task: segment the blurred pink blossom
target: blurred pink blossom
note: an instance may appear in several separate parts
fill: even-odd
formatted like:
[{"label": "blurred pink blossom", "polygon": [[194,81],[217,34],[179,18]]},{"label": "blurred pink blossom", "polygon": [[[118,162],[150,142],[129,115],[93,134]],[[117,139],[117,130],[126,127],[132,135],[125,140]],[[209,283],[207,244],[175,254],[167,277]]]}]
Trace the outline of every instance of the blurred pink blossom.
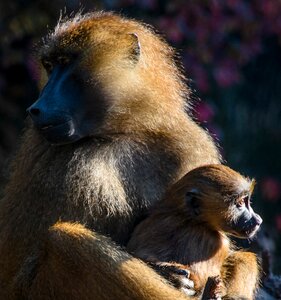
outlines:
[{"label": "blurred pink blossom", "polygon": [[202,92],[206,92],[208,91],[210,86],[209,85],[208,77],[207,73],[202,66],[198,65],[193,65],[191,70],[192,74],[192,76],[198,89]]},{"label": "blurred pink blossom", "polygon": [[220,86],[224,88],[228,87],[234,84],[239,82],[240,78],[240,74],[239,69],[237,65],[238,64],[233,61],[229,60],[224,60],[226,61],[219,62],[217,66],[214,69],[214,77],[218,84]]},{"label": "blurred pink blossom", "polygon": [[241,0],[226,0],[226,4],[229,8],[233,8],[232,9],[237,7],[241,2]]},{"label": "blurred pink blossom", "polygon": [[157,27],[161,29],[161,31],[165,32],[167,37],[170,41],[174,43],[178,43],[183,40],[184,36],[181,30],[180,24],[177,23],[174,19],[166,17],[162,17],[156,22],[158,23]]},{"label": "blurred pink blossom", "polygon": [[280,2],[275,0],[262,0],[261,3],[260,8],[261,6],[261,10],[267,18],[272,18],[276,16],[280,13]]},{"label": "blurred pink blossom", "polygon": [[213,118],[215,114],[213,107],[209,104],[204,102],[199,102],[195,107],[195,115],[198,121],[199,120],[201,122],[208,122],[212,121]]},{"label": "blurred pink blossom", "polygon": [[261,188],[263,196],[266,200],[273,202],[275,202],[279,200],[281,196],[281,186],[280,182],[277,179],[269,177],[264,179],[263,180],[261,183]]}]

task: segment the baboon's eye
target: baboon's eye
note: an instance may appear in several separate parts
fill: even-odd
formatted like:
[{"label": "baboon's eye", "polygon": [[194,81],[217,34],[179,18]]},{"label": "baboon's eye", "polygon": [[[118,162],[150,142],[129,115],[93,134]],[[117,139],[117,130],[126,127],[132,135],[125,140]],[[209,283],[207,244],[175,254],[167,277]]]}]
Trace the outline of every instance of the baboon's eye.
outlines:
[{"label": "baboon's eye", "polygon": [[236,201],[236,206],[239,207],[243,207],[245,204],[246,203],[249,201],[249,196],[247,195],[245,195],[241,197]]},{"label": "baboon's eye", "polygon": [[65,65],[69,64],[70,60],[70,58],[66,56],[60,56],[57,58],[58,64],[65,66],[63,65]]},{"label": "baboon's eye", "polygon": [[53,68],[53,63],[50,61],[46,59],[42,59],[42,64],[45,69],[46,70],[48,74],[52,72]]}]

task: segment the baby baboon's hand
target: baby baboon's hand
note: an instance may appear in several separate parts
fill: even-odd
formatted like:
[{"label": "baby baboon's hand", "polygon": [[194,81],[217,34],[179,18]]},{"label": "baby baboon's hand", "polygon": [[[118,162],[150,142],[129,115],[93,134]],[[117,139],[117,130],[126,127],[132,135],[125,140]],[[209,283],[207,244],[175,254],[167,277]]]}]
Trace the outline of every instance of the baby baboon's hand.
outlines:
[{"label": "baby baboon's hand", "polygon": [[181,290],[186,294],[190,296],[191,296],[195,295],[196,291],[194,289],[194,283],[190,278],[190,272],[186,266],[179,264],[175,263],[155,262],[151,263],[150,261],[149,265],[159,274],[169,281],[172,285]]},{"label": "baby baboon's hand", "polygon": [[209,277],[205,286],[201,300],[221,300],[224,295],[225,297],[226,290],[222,280],[220,276],[217,276],[213,277]]}]

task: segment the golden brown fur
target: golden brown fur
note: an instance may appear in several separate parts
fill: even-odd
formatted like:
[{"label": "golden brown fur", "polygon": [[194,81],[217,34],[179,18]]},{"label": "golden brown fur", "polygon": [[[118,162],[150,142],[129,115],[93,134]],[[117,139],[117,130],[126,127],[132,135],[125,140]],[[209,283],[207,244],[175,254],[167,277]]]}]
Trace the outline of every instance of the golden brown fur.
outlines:
[{"label": "golden brown fur", "polygon": [[189,270],[198,295],[202,292],[209,277],[221,276],[226,288],[226,294],[225,299],[253,299],[259,278],[259,268],[255,254],[247,252],[234,251],[230,241],[226,235],[229,231],[224,229],[230,218],[235,218],[233,205],[238,198],[245,193],[252,192],[253,186],[252,182],[226,166],[220,165],[207,165],[193,170],[188,173],[173,186],[171,187],[163,201],[156,205],[147,219],[140,223],[136,228],[128,244],[127,249],[136,256],[146,261],[154,263],[157,270],[162,265],[175,263],[177,268]]},{"label": "golden brown fur", "polygon": [[[206,163],[220,163],[219,154],[210,136],[195,123],[185,112],[185,97],[189,95],[181,74],[172,60],[173,50],[146,26],[134,21],[125,19],[113,14],[103,13],[92,13],[85,16],[79,16],[61,23],[47,39],[40,52],[41,57],[59,57],[71,53],[78,53],[79,58],[76,64],[76,76],[92,86],[98,86],[109,105],[102,125],[94,129],[90,138],[66,145],[52,146],[36,131],[29,120],[22,139],[22,144],[13,164],[11,177],[0,203],[0,299],[163,299],[163,292],[166,299],[181,299],[180,293],[168,285],[164,287],[162,279],[146,266],[117,247],[101,235],[107,235],[118,244],[125,245],[136,224],[144,215],[152,204],[161,199],[167,188],[189,170]],[[137,63],[130,58],[136,42],[136,34],[140,44],[140,55]],[[52,227],[59,221],[68,222]]]},{"label": "golden brown fur", "polygon": [[[81,300],[96,299],[122,299],[126,300],[135,299],[178,299],[186,299],[182,293],[173,289],[159,276],[137,259],[133,258],[124,252],[120,256],[121,250],[108,239],[94,233],[78,223],[74,224],[64,223],[59,222],[50,228],[49,233],[50,233],[43,250],[38,253],[38,257],[31,257],[30,260],[39,261],[31,271],[28,265],[24,265],[21,271],[16,278],[16,283],[19,299],[28,299],[32,300],[43,299],[77,299]],[[32,279],[32,287],[29,286]]]}]

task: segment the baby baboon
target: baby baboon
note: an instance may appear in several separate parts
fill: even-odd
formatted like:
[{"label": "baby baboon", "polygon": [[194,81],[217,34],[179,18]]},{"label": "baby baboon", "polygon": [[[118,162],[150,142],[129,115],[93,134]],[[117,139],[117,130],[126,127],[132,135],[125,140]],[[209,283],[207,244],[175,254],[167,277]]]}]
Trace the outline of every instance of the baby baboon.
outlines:
[{"label": "baby baboon", "polygon": [[195,169],[189,172],[170,189],[163,201],[157,204],[147,219],[140,223],[136,228],[128,245],[128,250],[136,256],[150,263],[161,273],[165,275],[169,269],[174,268],[180,270],[171,277],[171,272],[168,272],[168,277],[176,286],[181,287],[181,281],[185,283],[184,270],[190,271],[197,295],[200,295],[209,277],[220,276],[225,288],[225,297],[233,298],[253,299],[259,278],[259,270],[255,254],[249,252],[235,251],[227,235],[231,235],[241,238],[250,238],[256,233],[262,222],[262,218],[251,209],[250,200],[254,185],[254,181],[247,179],[238,173],[223,165],[207,165]]}]

